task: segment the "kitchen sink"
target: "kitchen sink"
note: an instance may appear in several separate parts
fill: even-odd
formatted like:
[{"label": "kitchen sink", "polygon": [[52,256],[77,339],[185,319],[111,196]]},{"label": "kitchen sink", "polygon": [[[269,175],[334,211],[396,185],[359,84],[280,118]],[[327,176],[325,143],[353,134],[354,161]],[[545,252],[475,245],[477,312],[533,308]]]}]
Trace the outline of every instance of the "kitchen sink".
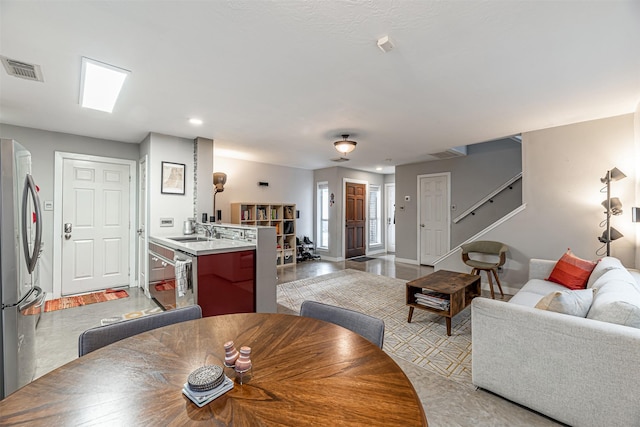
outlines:
[{"label": "kitchen sink", "polygon": [[209,238],[202,236],[181,236],[177,237],[168,237],[169,240],[171,240],[184,243],[197,242],[204,242],[209,240]]}]

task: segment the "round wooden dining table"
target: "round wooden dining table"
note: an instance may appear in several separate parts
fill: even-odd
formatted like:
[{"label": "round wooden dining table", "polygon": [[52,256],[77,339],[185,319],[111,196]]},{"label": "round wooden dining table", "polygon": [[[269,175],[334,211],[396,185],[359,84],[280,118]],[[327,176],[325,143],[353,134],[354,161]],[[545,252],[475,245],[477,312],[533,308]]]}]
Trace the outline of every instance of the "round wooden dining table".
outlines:
[{"label": "round wooden dining table", "polygon": [[[163,425],[269,426],[428,426],[424,411],[415,389],[399,366],[383,351],[359,335],[336,325],[310,318],[280,314],[249,313],[214,316],[167,326],[125,339],[85,355],[45,375],[0,401],[0,425]],[[191,372],[204,365],[223,365],[225,353],[223,344],[232,339],[238,348],[251,346],[252,371],[240,383],[233,368],[224,368],[225,374],[234,381],[234,388],[200,409],[181,392]]]}]

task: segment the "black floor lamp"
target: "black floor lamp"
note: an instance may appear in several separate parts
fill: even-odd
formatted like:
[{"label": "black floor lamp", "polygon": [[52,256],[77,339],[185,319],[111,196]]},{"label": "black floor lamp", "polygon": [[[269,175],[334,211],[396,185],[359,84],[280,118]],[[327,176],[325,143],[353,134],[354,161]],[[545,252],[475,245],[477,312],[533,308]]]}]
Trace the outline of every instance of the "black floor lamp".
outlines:
[{"label": "black floor lamp", "polygon": [[605,213],[606,217],[604,221],[602,221],[600,225],[605,227],[603,234],[597,239],[604,244],[597,252],[598,255],[605,255],[599,252],[604,248],[606,248],[606,256],[610,256],[610,243],[615,240],[616,240],[624,236],[620,232],[611,226],[610,219],[612,215],[618,215],[622,214],[622,204],[618,197],[611,197],[611,182],[621,180],[627,176],[618,169],[614,167],[613,169],[607,171],[605,177],[601,178],[601,182],[607,185],[601,189],[601,192],[606,192],[606,200],[602,201],[602,206],[606,209]]}]

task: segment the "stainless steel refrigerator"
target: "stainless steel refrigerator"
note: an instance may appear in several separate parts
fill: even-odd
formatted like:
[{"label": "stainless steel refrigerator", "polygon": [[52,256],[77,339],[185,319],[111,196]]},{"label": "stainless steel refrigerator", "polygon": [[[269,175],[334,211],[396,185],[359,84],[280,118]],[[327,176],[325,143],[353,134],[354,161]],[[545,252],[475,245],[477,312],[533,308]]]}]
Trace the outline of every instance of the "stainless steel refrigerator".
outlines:
[{"label": "stainless steel refrigerator", "polygon": [[2,311],[0,320],[0,400],[34,379],[36,363],[35,332],[45,294],[39,287],[38,260],[40,254],[42,233],[41,212],[37,189],[31,174],[31,155],[28,150],[15,141],[1,138],[0,157],[1,172],[0,187],[0,274],[1,278],[0,297]]}]

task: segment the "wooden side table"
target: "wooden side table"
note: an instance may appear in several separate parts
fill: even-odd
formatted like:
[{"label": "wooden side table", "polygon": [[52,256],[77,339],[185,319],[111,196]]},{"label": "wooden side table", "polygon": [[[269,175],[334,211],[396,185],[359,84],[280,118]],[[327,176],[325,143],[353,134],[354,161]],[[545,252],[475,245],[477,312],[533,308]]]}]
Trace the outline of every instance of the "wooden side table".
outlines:
[{"label": "wooden side table", "polygon": [[[451,318],[470,305],[473,298],[481,295],[481,285],[480,276],[443,270],[440,270],[425,276],[406,283],[406,303],[409,307],[408,321],[410,324],[415,307],[446,317],[447,336],[451,336]],[[424,289],[437,292],[443,295],[449,302],[449,310],[442,310],[426,306],[417,302],[415,295],[417,293],[422,293]]]}]

